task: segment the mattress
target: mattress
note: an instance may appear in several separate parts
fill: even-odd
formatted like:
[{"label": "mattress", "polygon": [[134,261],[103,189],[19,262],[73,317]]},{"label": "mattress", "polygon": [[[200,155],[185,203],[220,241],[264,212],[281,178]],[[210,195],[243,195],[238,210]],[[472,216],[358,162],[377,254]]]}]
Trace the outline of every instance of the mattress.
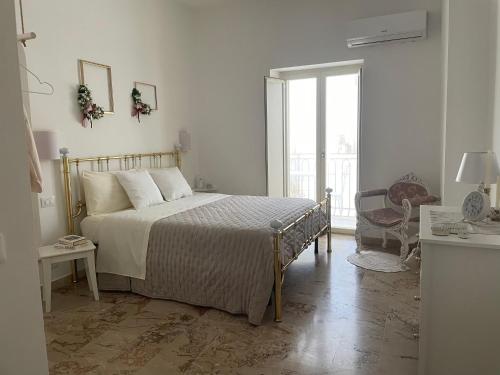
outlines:
[{"label": "mattress", "polygon": [[114,216],[116,217],[124,215],[135,217],[138,221],[149,212],[156,210],[167,211],[171,214],[176,214],[199,204],[205,204],[208,197],[211,202],[210,196],[224,196],[220,194],[204,193],[195,193],[191,196],[182,198],[174,201],[161,203],[162,204],[146,208],[138,211],[134,209],[129,209],[111,213],[88,216],[83,219],[80,224],[80,228],[83,236],[90,240],[95,244],[99,244],[99,231],[106,217],[110,216]]},{"label": "mattress", "polygon": [[[109,289],[109,280],[120,290],[129,290],[150,297],[174,300],[200,306],[214,307],[234,314],[246,314],[250,323],[260,324],[269,300],[274,281],[274,259],[273,232],[270,226],[270,221],[279,220],[287,225],[317,204],[309,199],[291,198],[277,198],[242,196],[227,196],[222,198],[155,221],[148,233],[147,265],[145,277],[133,277],[128,271],[132,259],[137,259],[143,252],[135,252],[135,256],[129,257],[127,244],[107,253],[110,257],[107,261],[109,267],[116,267],[117,271],[103,270],[101,245],[97,256],[100,288]],[[286,263],[300,247],[303,241],[326,225],[326,215],[321,211],[296,225],[284,237],[281,250],[282,264]],[[110,227],[111,238],[121,241],[133,240],[144,227],[141,223],[127,222],[126,215]],[[110,274],[128,276],[132,278],[117,284]]]},{"label": "mattress", "polygon": [[153,224],[159,220],[208,204],[227,197],[223,194],[197,193],[194,195],[136,210],[129,209],[102,215],[89,216],[82,221],[81,227],[83,235],[99,245],[97,257],[96,271],[100,273],[110,273],[142,279],[146,277],[146,258],[149,239],[149,232]]}]

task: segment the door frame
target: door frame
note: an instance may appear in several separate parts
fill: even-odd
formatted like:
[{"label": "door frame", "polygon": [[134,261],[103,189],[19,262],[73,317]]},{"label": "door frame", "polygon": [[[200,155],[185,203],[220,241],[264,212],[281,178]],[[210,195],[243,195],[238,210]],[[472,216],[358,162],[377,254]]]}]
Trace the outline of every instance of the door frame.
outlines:
[{"label": "door frame", "polygon": [[284,190],[285,196],[288,196],[289,168],[289,106],[289,81],[294,80],[312,78],[317,78],[316,91],[316,180],[317,184],[316,189],[316,200],[319,201],[324,197],[326,185],[326,77],[358,73],[358,110],[357,133],[357,174],[356,178],[357,184],[356,188],[359,192],[361,171],[361,139],[362,133],[361,129],[362,103],[362,79],[363,63],[361,63],[322,68],[315,68],[300,70],[293,70],[280,72],[279,79],[285,80],[285,132],[286,136],[285,149],[285,175]]}]

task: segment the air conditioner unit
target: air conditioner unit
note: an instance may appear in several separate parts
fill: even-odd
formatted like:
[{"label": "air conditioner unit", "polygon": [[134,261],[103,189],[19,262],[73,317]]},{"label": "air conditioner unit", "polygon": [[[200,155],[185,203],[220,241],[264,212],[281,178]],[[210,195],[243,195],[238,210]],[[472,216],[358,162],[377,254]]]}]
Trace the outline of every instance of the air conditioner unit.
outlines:
[{"label": "air conditioner unit", "polygon": [[348,48],[376,45],[384,43],[396,42],[413,41],[426,38],[427,32],[427,12],[423,10],[409,12],[355,20],[351,22],[347,42]]}]

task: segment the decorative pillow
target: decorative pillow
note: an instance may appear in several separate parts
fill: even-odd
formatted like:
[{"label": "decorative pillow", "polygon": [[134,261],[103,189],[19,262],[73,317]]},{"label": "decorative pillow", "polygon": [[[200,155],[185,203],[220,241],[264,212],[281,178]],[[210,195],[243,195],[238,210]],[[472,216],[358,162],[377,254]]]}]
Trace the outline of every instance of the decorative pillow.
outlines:
[{"label": "decorative pillow", "polygon": [[126,193],[120,184],[115,174],[108,172],[100,172],[84,171],[82,174],[82,180],[85,196],[87,214],[88,216],[107,213],[123,210],[131,207],[132,205]]},{"label": "decorative pillow", "polygon": [[135,209],[138,209],[162,203],[163,199],[161,193],[148,172],[144,170],[129,170],[131,171],[116,172],[116,176],[118,180],[127,194]]},{"label": "decorative pillow", "polygon": [[166,201],[172,201],[184,197],[194,195],[191,188],[180,171],[176,166],[172,168],[158,169],[153,169],[149,170],[150,173],[154,181],[159,188],[163,196]]}]

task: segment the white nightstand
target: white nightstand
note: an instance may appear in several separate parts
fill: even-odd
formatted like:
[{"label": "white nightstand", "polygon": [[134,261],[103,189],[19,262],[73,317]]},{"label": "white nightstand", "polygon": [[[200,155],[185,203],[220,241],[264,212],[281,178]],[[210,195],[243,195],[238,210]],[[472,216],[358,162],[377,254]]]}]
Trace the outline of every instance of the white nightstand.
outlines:
[{"label": "white nightstand", "polygon": [[51,287],[52,281],[51,270],[52,264],[80,259],[84,259],[86,274],[89,285],[89,289],[93,291],[94,298],[97,302],[99,299],[95,268],[94,252],[96,248],[94,244],[89,240],[86,244],[81,245],[74,249],[62,249],[56,248],[52,245],[46,246],[39,248],[39,260],[42,266],[43,282],[42,281],[43,293],[43,299],[45,302],[45,312],[51,312]]},{"label": "white nightstand", "polygon": [[209,193],[217,193],[217,189],[214,187],[210,188],[194,188],[193,190],[194,192]]}]

